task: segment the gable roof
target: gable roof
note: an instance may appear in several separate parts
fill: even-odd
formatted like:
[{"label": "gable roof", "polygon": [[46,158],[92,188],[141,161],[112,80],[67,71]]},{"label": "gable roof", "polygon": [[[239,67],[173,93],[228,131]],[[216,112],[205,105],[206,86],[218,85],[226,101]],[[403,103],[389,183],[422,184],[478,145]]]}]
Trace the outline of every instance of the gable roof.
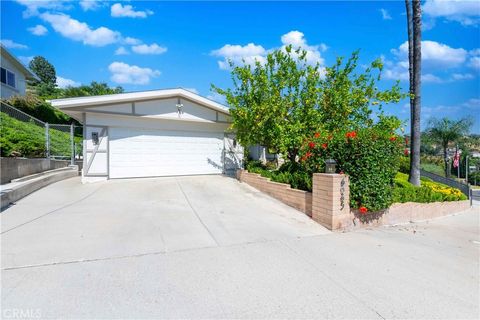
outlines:
[{"label": "gable roof", "polygon": [[0,44],[1,50],[1,54],[2,58],[5,57],[10,60],[11,60],[14,65],[25,75],[26,79],[31,80],[40,80],[37,75],[19,61],[13,54],[9,52],[3,44]]},{"label": "gable roof", "polygon": [[69,110],[67,108],[96,106],[138,101],[170,98],[174,98],[178,97],[187,99],[214,110],[229,115],[229,109],[225,106],[219,103],[182,88],[177,88],[175,89],[166,89],[146,91],[135,92],[95,96],[90,96],[71,98],[49,100],[52,106],[56,107],[61,110]]}]

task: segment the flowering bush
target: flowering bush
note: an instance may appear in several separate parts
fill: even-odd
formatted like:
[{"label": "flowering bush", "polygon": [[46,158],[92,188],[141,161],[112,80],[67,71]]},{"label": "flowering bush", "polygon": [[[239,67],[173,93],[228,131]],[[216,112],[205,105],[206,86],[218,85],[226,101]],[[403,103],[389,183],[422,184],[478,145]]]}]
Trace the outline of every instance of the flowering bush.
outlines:
[{"label": "flowering bush", "polygon": [[387,208],[392,202],[392,192],[395,176],[398,170],[403,150],[403,143],[393,131],[400,125],[396,118],[386,117],[372,126],[345,131],[341,130],[331,132],[321,131],[314,133],[301,149],[301,164],[309,173],[324,172],[325,159],[333,158],[337,163],[337,172],[342,172],[350,176],[350,206],[359,210],[363,214]]}]

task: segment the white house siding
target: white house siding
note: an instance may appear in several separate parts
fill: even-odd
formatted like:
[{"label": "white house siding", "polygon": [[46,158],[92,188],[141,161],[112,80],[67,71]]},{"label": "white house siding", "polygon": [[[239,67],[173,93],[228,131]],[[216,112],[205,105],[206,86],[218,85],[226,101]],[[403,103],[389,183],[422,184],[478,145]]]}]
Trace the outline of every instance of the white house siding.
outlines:
[{"label": "white house siding", "polygon": [[16,88],[13,88],[5,84],[1,83],[1,98],[5,99],[17,95],[25,95],[26,85],[26,81],[25,76],[12,62],[9,58],[2,54],[1,61],[1,67],[2,67],[14,73],[15,73]]}]

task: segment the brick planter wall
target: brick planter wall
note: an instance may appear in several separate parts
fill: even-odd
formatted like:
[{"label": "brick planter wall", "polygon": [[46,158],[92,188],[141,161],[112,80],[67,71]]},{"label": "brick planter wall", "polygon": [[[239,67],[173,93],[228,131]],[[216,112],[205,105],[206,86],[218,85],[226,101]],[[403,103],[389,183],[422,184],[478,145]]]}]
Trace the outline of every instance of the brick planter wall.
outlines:
[{"label": "brick planter wall", "polygon": [[416,203],[412,202],[402,203],[395,203],[383,213],[374,213],[371,220],[363,222],[359,219],[360,216],[358,212],[352,211],[350,215],[350,225],[344,230],[378,226],[384,226],[409,223],[456,214],[466,210],[470,208],[470,200],[465,200],[463,201],[437,202],[429,203]]},{"label": "brick planter wall", "polygon": [[298,210],[303,212],[309,216],[312,216],[312,193],[305,191],[291,188],[289,184],[274,182],[267,178],[263,177],[259,174],[251,173],[245,170],[237,170],[237,179],[242,182],[246,183],[255,188],[265,193]]},{"label": "brick planter wall", "polygon": [[244,170],[238,170],[237,179],[248,184],[265,193],[305,213],[318,223],[331,230],[338,231],[347,231],[355,229],[376,226],[392,225],[425,220],[459,213],[470,208],[469,200],[461,201],[425,203],[396,203],[383,212],[376,212],[363,216],[356,210],[351,210],[349,204],[349,177],[341,174],[334,174],[314,173],[313,178],[313,189],[312,193],[296,189],[292,189],[290,185],[271,181],[258,174],[250,173]]}]

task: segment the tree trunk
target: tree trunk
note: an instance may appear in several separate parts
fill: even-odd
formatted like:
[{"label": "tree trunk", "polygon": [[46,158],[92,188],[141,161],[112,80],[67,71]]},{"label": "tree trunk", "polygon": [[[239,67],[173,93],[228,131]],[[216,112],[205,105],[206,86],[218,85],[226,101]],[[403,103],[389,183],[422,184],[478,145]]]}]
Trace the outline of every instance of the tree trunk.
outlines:
[{"label": "tree trunk", "polygon": [[412,83],[414,98],[413,108],[411,116],[411,148],[410,169],[409,182],[416,186],[420,186],[420,158],[421,130],[420,126],[421,104],[421,5],[420,0],[412,0],[413,8],[412,7],[413,16],[413,72]]},{"label": "tree trunk", "polygon": [[[412,22],[413,24],[412,17],[412,9],[411,4],[409,0],[405,0],[406,11],[407,23],[408,47],[409,74],[409,91],[410,111],[410,115],[414,114],[413,113],[414,99],[413,86],[413,35]],[[414,136],[413,135],[413,126],[410,127],[410,137]]]}]

